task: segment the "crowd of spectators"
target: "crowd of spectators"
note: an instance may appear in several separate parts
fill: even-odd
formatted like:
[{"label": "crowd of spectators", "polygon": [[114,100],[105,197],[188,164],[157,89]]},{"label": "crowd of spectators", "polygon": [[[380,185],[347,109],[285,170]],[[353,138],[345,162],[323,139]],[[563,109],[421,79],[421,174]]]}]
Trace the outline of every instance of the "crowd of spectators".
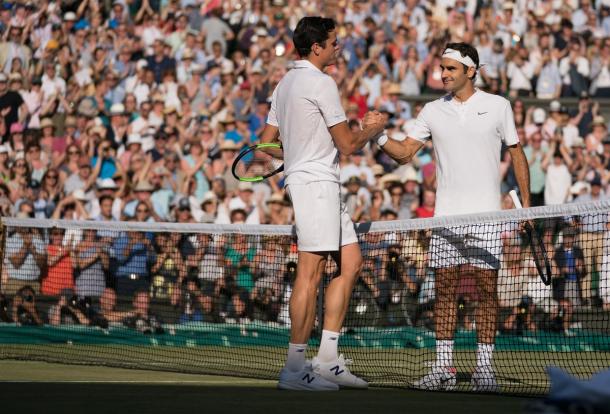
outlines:
[{"label": "crowd of spectators", "polygon": [[[229,169],[239,150],[255,142],[265,123],[272,91],[297,58],[291,42],[292,30],[301,17],[322,12],[335,17],[342,50],[336,64],[327,70],[339,87],[350,127],[356,129],[365,111],[376,109],[387,115],[388,135],[403,140],[425,101],[417,97],[441,94],[440,55],[446,42],[472,42],[484,64],[477,77],[478,88],[511,98],[518,132],[529,162],[534,206],[605,199],[610,189],[610,138],[600,99],[610,97],[610,4],[605,1],[479,1],[469,0],[405,1],[185,0],[41,1],[5,1],[0,4],[0,213],[5,216],[82,220],[197,223],[292,224],[291,204],[283,192],[281,175],[258,184],[238,183]],[[56,295],[69,288],[79,297],[103,298],[108,289],[130,297],[144,291],[185,309],[181,320],[253,316],[267,320],[286,320],[285,299],[290,287],[279,289],[292,261],[268,261],[259,255],[279,250],[277,241],[250,243],[237,234],[223,244],[204,235],[185,237],[181,234],[97,231],[33,231],[22,229],[8,236],[1,290],[10,296],[27,285],[37,293]],[[426,145],[410,165],[399,167],[373,144],[350,156],[340,155],[342,189],[349,213],[355,222],[432,217],[435,203],[435,159],[431,144]],[[388,267],[365,260],[364,282],[381,309],[391,309],[406,293],[422,304],[429,302],[432,282],[422,261],[396,253],[399,260]],[[574,241],[584,257],[577,305],[590,306],[598,296],[610,307],[609,271],[603,251],[608,252],[607,217],[577,226]],[[517,187],[506,150],[502,155],[503,192]],[[402,311],[387,317],[390,324],[408,319]],[[210,311],[221,306],[212,299],[224,296],[223,315]],[[108,298],[103,301],[117,321],[130,316],[114,314]],[[575,97],[578,105],[566,108],[564,97]],[[377,241],[369,240],[362,250],[374,252]],[[599,280],[595,293],[591,283],[594,272]],[[411,310],[411,320],[427,313]],[[63,320],[57,310],[47,320]],[[66,293],[60,308],[70,303]],[[277,265],[278,269],[251,269]]]}]

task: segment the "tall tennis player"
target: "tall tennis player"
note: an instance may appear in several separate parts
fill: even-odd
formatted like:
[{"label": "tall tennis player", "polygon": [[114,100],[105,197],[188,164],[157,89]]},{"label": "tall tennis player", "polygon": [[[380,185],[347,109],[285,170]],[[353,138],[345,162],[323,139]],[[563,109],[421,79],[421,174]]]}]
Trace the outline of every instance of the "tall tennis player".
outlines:
[{"label": "tall tennis player", "polygon": [[[450,43],[444,51],[441,59],[442,79],[447,95],[425,105],[419,114],[407,139],[401,142],[389,139],[383,134],[377,141],[386,153],[402,164],[409,162],[427,140],[432,140],[437,162],[437,201],[435,211],[436,216],[472,213],[501,210],[500,157],[502,142],[508,147],[524,206],[530,206],[529,177],[528,165],[517,135],[513,114],[509,101],[502,97],[486,93],[475,88],[474,82],[479,66],[479,57],[475,48],[466,43]],[[435,285],[436,299],[434,309],[436,328],[436,360],[428,374],[411,385],[417,388],[436,390],[454,388],[456,384],[456,371],[453,365],[453,340],[457,318],[456,290],[460,278],[469,273],[475,277],[480,303],[475,314],[478,341],[475,370],[470,379],[475,391],[494,392],[499,389],[492,364],[498,304],[497,299],[497,271],[500,265],[501,243],[498,225],[477,224],[473,225],[433,230],[429,255],[430,266],[435,269]]]},{"label": "tall tennis player", "polygon": [[[343,355],[338,355],[338,341],[352,291],[361,268],[362,258],[353,224],[341,200],[338,161],[339,153],[350,154],[364,146],[368,141],[381,134],[385,125],[384,117],[378,113],[367,113],[363,122],[363,130],[353,134],[349,128],[335,81],[323,72],[325,67],[334,63],[339,51],[334,20],[320,17],[305,17],[298,22],[293,38],[296,50],[301,58],[279,83],[274,92],[266,125],[261,137],[261,142],[282,142],[284,158],[286,189],[293,203],[298,241],[298,257],[297,274],[290,301],[291,334],[286,365],[281,371],[278,385],[279,389],[323,391],[336,390],[340,387],[368,388],[367,382],[350,373]],[[330,282],[325,293],[325,310],[321,342],[318,354],[310,363],[305,361],[305,351],[315,318],[317,291],[329,252],[340,268],[339,275]]]}]

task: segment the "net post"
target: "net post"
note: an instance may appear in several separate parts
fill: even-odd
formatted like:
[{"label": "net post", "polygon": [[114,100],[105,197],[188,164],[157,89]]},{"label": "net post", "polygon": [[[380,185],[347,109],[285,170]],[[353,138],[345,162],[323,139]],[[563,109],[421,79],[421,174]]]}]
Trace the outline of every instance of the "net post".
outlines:
[{"label": "net post", "polygon": [[6,234],[6,227],[4,223],[4,218],[0,216],[0,292],[2,292],[3,288],[2,283],[3,285],[3,267],[5,250]]}]

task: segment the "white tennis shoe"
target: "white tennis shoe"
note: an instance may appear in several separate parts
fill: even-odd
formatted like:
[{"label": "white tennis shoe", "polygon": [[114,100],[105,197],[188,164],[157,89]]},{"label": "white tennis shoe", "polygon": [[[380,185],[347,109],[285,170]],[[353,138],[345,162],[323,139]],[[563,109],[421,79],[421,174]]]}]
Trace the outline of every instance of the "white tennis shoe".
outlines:
[{"label": "white tennis shoe", "polygon": [[328,381],[333,383],[342,388],[349,388],[364,389],[368,388],[368,383],[364,380],[352,374],[347,366],[351,364],[353,360],[345,359],[343,355],[340,355],[337,360],[329,362],[320,362],[317,357],[312,360],[312,364],[314,371]]},{"label": "white tennis shoe", "polygon": [[416,381],[411,384],[413,388],[424,390],[443,390],[450,391],[455,389],[456,385],[457,370],[453,367],[449,367],[433,366],[431,370],[427,374],[417,381]]},{"label": "white tennis shoe", "polygon": [[336,384],[327,380],[317,373],[314,370],[311,363],[307,362],[302,370],[295,372],[288,370],[285,366],[280,372],[278,386],[279,389],[286,390],[309,391],[335,391],[339,390],[339,386]]},{"label": "white tennis shoe", "polygon": [[485,392],[494,393],[499,391],[499,387],[492,366],[486,366],[484,367],[477,367],[473,373],[471,379],[471,384],[474,392]]}]

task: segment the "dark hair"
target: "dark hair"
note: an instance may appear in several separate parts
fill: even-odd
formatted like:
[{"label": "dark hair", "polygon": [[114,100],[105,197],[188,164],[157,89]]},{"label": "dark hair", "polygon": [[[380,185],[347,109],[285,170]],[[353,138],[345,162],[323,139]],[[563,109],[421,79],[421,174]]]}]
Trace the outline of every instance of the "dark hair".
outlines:
[{"label": "dark hair", "polygon": [[107,200],[107,199],[112,201],[113,203],[114,201],[114,197],[110,195],[106,194],[99,197],[99,202],[100,206],[103,202],[103,201]]},{"label": "dark hair", "polygon": [[329,38],[328,33],[335,30],[335,23],[333,19],[329,18],[325,18],[318,16],[303,17],[298,23],[294,32],[293,41],[297,52],[302,58],[309,56],[312,47],[314,43],[322,44]]},{"label": "dark hair", "polygon": [[[472,59],[475,64],[475,69],[479,70],[479,57],[476,48],[469,44],[465,43],[448,43],[444,49],[452,49],[458,51],[464,57],[468,56]],[[466,73],[468,69],[467,65],[462,64],[464,68],[464,73]],[[470,79],[474,81],[476,78],[476,74]]]}]

